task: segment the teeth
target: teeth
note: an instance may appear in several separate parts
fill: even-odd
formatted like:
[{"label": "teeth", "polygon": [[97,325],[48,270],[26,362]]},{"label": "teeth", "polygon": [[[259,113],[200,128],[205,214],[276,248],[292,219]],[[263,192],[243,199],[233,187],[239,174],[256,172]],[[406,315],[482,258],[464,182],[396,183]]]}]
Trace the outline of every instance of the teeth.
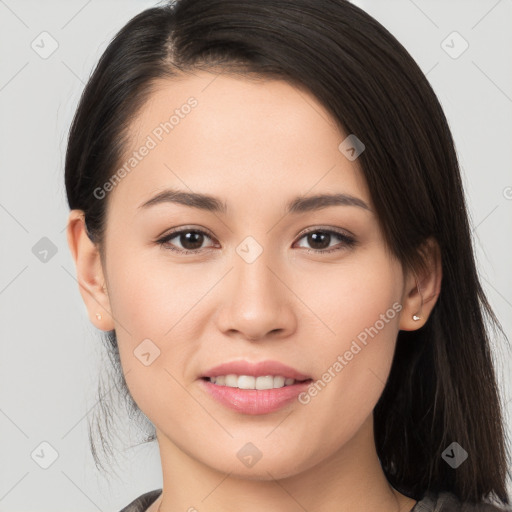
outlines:
[{"label": "teeth", "polygon": [[210,377],[210,382],[211,382],[217,385],[232,387],[237,387],[241,389],[254,389],[261,390],[279,388],[291,385],[295,383],[295,380],[291,378],[286,378],[282,376],[273,376],[271,375],[255,377],[253,376],[229,374],[224,376]]}]

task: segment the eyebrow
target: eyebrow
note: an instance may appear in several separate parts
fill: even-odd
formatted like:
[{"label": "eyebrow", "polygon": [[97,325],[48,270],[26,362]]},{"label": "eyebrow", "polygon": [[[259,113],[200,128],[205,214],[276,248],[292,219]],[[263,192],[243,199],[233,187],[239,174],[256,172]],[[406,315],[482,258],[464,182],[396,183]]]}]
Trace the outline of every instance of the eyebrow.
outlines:
[{"label": "eyebrow", "polygon": [[[225,202],[214,196],[206,194],[182,191],[174,189],[166,189],[140,205],[138,209],[146,209],[152,206],[165,203],[174,203],[215,213],[227,214],[227,206]],[[351,195],[342,193],[324,194],[309,196],[298,196],[286,204],[286,214],[297,214],[321,209],[332,206],[352,206],[359,207],[366,210],[371,211],[367,203],[361,199]]]}]

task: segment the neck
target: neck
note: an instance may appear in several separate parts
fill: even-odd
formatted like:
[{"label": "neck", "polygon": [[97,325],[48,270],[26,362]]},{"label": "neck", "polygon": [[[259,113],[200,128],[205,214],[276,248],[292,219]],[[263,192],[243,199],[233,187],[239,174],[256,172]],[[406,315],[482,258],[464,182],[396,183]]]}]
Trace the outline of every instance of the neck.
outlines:
[{"label": "neck", "polygon": [[376,452],[373,433],[373,417],[371,414],[361,428],[340,450],[308,469],[281,479],[273,479],[270,471],[256,479],[240,477],[233,473],[222,473],[190,456],[181,450],[161,432],[157,430],[163,473],[163,494],[148,511],[171,512],[180,511],[200,512],[230,511],[259,512],[263,510],[278,510],[282,512],[295,512],[299,510],[314,510],[320,512],[338,512],[342,511],[363,512],[374,510],[385,512],[409,512],[416,502],[395,490],[386,479]]}]

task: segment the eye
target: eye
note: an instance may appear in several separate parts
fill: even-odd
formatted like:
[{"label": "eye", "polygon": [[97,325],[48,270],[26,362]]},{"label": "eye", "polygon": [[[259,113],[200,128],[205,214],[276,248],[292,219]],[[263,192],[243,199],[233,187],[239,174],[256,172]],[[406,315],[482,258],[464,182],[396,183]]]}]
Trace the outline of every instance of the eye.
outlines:
[{"label": "eye", "polygon": [[[355,246],[357,242],[353,237],[341,232],[329,229],[322,229],[316,228],[304,233],[298,240],[306,239],[308,243],[313,245],[313,249],[306,249],[307,252],[320,254],[334,252]],[[167,249],[183,254],[197,254],[202,251],[205,239],[214,239],[209,234],[202,230],[187,228],[183,228],[172,232],[161,239],[157,240],[158,244]],[[341,241],[333,248],[329,248],[333,237]],[[170,242],[175,238],[182,247],[176,247],[175,244]]]},{"label": "eye", "polygon": [[[330,253],[352,247],[356,245],[356,241],[353,237],[341,232],[333,230],[315,228],[303,234],[299,240],[306,238],[307,242],[313,246],[313,249],[305,249],[310,253]],[[333,236],[342,242],[341,243],[327,250],[331,241],[332,241]]]},{"label": "eye", "polygon": [[[180,229],[171,233],[156,242],[166,249],[185,254],[197,254],[200,250],[205,238],[212,239],[206,232],[196,229]],[[168,243],[175,238],[178,240],[182,247],[183,248],[175,248],[173,244]]]}]

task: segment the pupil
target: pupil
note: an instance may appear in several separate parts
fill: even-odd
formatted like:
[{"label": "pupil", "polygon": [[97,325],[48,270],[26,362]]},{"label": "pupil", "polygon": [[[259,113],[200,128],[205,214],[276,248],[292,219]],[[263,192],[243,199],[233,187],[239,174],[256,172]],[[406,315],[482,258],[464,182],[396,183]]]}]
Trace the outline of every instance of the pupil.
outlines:
[{"label": "pupil", "polygon": [[[323,249],[329,246],[330,236],[330,234],[321,232],[317,232],[309,234],[308,235],[308,242],[313,248],[318,249]],[[319,243],[318,242],[319,238],[323,238],[324,244],[320,243],[320,248],[314,245]],[[327,240],[327,244],[325,244],[326,239]]]},{"label": "pupil", "polygon": [[[202,244],[203,240],[203,235],[200,233],[191,231],[181,235],[181,240],[180,241],[183,247],[188,250],[194,250],[200,248]],[[185,243],[183,242],[185,239]]]}]

